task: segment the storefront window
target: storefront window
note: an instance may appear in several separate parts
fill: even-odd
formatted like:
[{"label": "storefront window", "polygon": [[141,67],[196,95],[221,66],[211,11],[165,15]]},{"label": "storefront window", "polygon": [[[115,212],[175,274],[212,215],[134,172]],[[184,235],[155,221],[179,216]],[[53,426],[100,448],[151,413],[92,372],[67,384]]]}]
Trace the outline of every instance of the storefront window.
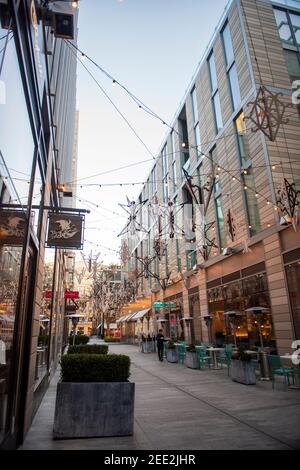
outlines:
[{"label": "storefront window", "polygon": [[[249,347],[257,346],[261,346],[259,328],[260,325],[264,347],[265,346],[275,347],[274,336],[274,332],[272,322],[272,316],[270,308],[270,302],[266,278],[266,274],[260,274],[242,280],[212,289],[208,291],[209,312],[214,318],[212,326],[212,334],[214,339],[222,334],[227,337],[227,342],[233,342],[233,334],[236,334],[237,343],[246,343]],[[246,310],[253,307],[260,307],[267,310],[260,314],[246,313]],[[223,314],[226,312],[236,312],[240,314],[236,316],[234,323],[229,321],[229,317]]]},{"label": "storefront window", "polygon": [[[13,32],[0,28],[0,89],[0,190],[1,204],[27,205],[29,192],[34,152],[34,145],[18,60],[15,48]],[[9,401],[12,397],[8,394],[10,371],[14,345],[13,340],[16,323],[17,303],[19,291],[20,268],[22,260],[23,247],[21,246],[25,239],[21,237],[18,241],[10,244],[10,240],[14,234],[24,231],[24,224],[16,212],[10,217],[0,210],[1,237],[0,244],[0,443],[6,431],[5,426]],[[22,211],[19,216],[24,216]]]},{"label": "storefront window", "polygon": [[297,262],[286,267],[287,280],[288,284],[292,314],[293,322],[294,329],[295,339],[300,339],[300,288],[299,290],[300,282],[300,262]]}]

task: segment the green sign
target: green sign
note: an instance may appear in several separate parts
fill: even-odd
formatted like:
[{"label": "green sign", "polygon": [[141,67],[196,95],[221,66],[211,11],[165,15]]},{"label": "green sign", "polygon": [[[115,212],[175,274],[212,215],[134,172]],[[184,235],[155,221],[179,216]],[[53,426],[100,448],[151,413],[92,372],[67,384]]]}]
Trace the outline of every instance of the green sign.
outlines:
[{"label": "green sign", "polygon": [[174,302],[158,302],[158,301],[153,303],[153,308],[156,309],[164,309],[164,308],[168,309],[175,308],[176,306]]}]

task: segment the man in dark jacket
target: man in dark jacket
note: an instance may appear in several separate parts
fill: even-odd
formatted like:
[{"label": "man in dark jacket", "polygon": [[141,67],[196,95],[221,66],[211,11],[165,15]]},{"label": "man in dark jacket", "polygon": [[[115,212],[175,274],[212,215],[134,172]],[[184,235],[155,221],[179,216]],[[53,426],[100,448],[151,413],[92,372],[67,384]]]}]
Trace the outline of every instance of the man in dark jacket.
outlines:
[{"label": "man in dark jacket", "polygon": [[163,331],[164,330],[160,329],[156,337],[157,345],[158,356],[160,361],[162,362],[163,360],[164,342],[164,336]]}]

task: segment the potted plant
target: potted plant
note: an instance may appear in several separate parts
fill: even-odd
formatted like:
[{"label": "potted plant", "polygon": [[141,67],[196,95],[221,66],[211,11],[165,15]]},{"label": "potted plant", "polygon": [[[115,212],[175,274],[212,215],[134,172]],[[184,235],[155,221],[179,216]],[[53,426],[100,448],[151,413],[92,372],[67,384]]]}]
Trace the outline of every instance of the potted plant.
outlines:
[{"label": "potted plant", "polygon": [[71,345],[76,344],[74,345],[86,344],[88,343],[90,339],[88,336],[82,334],[79,334],[75,335],[69,336],[69,345]]},{"label": "potted plant", "polygon": [[189,368],[194,369],[198,369],[199,367],[199,361],[196,352],[196,348],[194,344],[190,344],[186,349],[185,365]]},{"label": "potted plant", "polygon": [[167,361],[171,363],[177,363],[178,361],[178,355],[175,343],[173,340],[169,340],[168,342],[167,357]]},{"label": "potted plant", "polygon": [[145,353],[151,353],[155,352],[154,349],[153,341],[149,333],[147,337],[143,334],[142,337],[142,352]]},{"label": "potted plant", "polygon": [[53,433],[54,439],[82,438],[132,435],[134,424],[134,404],[135,384],[128,381],[130,373],[130,358],[124,355],[104,354],[90,354],[91,351],[78,354],[73,351],[69,354],[63,356],[61,360],[61,380],[57,386],[55,413]]},{"label": "potted plant", "polygon": [[231,376],[232,380],[247,385],[256,384],[256,380],[255,371],[256,367],[255,363],[251,363],[251,355],[247,354],[245,346],[240,345],[237,352],[233,353],[232,357],[231,368]]}]

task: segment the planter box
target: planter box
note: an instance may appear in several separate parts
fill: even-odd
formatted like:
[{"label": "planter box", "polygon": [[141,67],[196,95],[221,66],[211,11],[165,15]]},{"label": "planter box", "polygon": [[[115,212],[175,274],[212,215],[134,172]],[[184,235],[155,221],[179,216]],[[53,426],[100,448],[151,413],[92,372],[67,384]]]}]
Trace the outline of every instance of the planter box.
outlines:
[{"label": "planter box", "polygon": [[250,362],[245,362],[238,360],[232,360],[230,369],[231,371],[231,376],[232,380],[247,385],[256,384],[256,377],[255,373],[256,365]]},{"label": "planter box", "polygon": [[134,421],[134,404],[135,384],[130,382],[92,383],[76,383],[58,382],[57,389],[55,413],[53,435],[54,439],[85,438],[91,437],[118,436],[125,436],[133,434]]},{"label": "planter box", "polygon": [[187,351],[186,353],[185,362],[186,367],[193,369],[199,369],[199,360],[196,353],[192,353]]},{"label": "planter box", "polygon": [[151,353],[155,352],[154,349],[154,344],[151,340],[150,342],[143,342],[142,345],[142,352],[145,353]]},{"label": "planter box", "polygon": [[168,349],[167,354],[167,361],[171,363],[177,363],[178,361],[178,354],[176,349]]}]

